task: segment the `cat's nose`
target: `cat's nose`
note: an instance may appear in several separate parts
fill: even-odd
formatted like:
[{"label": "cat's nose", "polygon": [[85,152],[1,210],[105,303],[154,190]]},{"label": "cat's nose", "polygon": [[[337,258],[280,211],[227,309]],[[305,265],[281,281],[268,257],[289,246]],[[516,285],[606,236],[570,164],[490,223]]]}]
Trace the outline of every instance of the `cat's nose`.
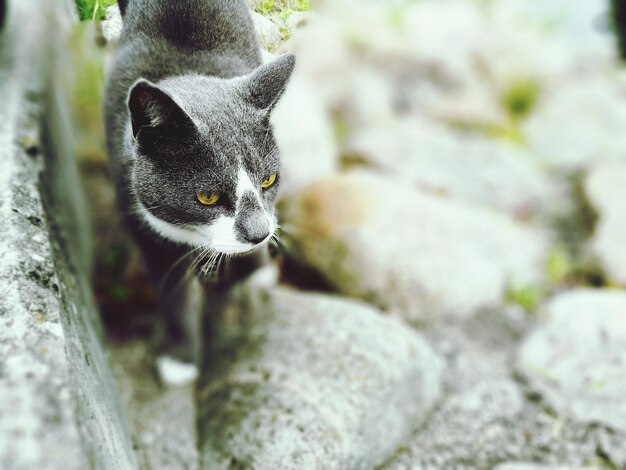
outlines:
[{"label": "cat's nose", "polygon": [[257,220],[250,220],[246,223],[242,224],[241,231],[242,238],[247,242],[254,244],[258,244],[264,241],[269,235],[269,227],[267,221],[259,218],[254,218]]},{"label": "cat's nose", "polygon": [[248,235],[244,235],[245,240],[253,244],[258,244],[262,242],[266,239],[269,234],[269,231],[266,231],[266,232],[262,234]]},{"label": "cat's nose", "polygon": [[260,210],[255,212],[246,214],[239,219],[236,223],[236,228],[239,233],[239,237],[242,241],[254,244],[258,244],[264,241],[270,234],[269,222],[266,216]]}]

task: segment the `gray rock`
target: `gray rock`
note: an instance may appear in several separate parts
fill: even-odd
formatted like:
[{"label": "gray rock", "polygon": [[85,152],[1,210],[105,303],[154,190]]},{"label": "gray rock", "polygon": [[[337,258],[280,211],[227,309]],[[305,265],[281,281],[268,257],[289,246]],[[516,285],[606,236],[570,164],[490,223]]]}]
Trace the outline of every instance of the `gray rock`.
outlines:
[{"label": "gray rock", "polygon": [[585,182],[585,188],[588,199],[599,214],[599,220],[597,224],[590,244],[591,250],[598,260],[611,281],[617,284],[626,285],[626,223],[626,187],[624,183],[626,179],[626,162],[615,162],[597,166],[588,176]]},{"label": "gray rock", "polygon": [[442,325],[427,333],[436,351],[446,359],[443,382],[444,393],[439,405],[431,414],[427,422],[416,430],[414,434],[381,468],[389,470],[454,468],[459,469],[491,468],[506,462],[533,462],[547,466],[555,465],[573,469],[585,467],[593,462],[606,462],[608,467],[621,468],[626,464],[626,450],[623,444],[626,434],[614,432],[600,426],[590,426],[569,421],[554,415],[521,384],[512,377],[511,359],[515,356],[518,338],[525,331],[528,318],[516,309],[510,308],[503,311],[484,312],[461,325]]},{"label": "gray rock", "polygon": [[466,316],[483,307],[498,304],[509,286],[538,281],[542,276],[546,239],[542,234],[501,214],[454,201],[425,194],[391,180],[365,173],[351,173],[321,182],[288,201],[284,210],[285,229],[300,259],[318,270],[336,288],[343,293],[366,300],[411,319],[432,320],[442,314]]},{"label": "gray rock", "polygon": [[133,433],[133,445],[140,469],[175,470],[191,470],[197,468],[198,460],[196,429],[196,414],[194,398],[194,385],[174,388],[160,386],[154,370],[154,360],[157,353],[147,346],[145,342],[135,340],[110,345],[111,363],[124,405],[128,411]]},{"label": "gray rock", "polygon": [[527,338],[520,350],[518,360],[518,369],[527,377],[531,384],[560,415],[585,423],[599,423],[617,430],[626,431],[626,341],[626,292],[611,290],[592,290],[580,289],[557,296],[543,308],[540,324],[535,332]]},{"label": "gray rock", "polygon": [[287,19],[286,24],[290,32],[294,32],[296,30],[304,27],[316,18],[316,14],[310,11],[297,11],[292,13],[291,13]]},{"label": "gray rock", "polygon": [[287,89],[272,114],[272,121],[275,131],[275,137],[281,153],[282,176],[281,187],[281,197],[287,198],[313,183],[338,173],[338,148],[334,137],[331,119],[324,109],[322,102],[314,84],[296,70],[289,83]]},{"label": "gray rock", "polygon": [[348,154],[357,156],[379,170],[423,189],[469,202],[504,210],[512,214],[522,215],[540,208],[552,199],[554,191],[550,181],[531,157],[518,146],[502,141],[454,131],[431,120],[421,119],[407,119],[390,126],[379,126],[374,129],[365,129],[352,137],[347,146]]},{"label": "gray rock", "polygon": [[252,11],[251,13],[254,26],[260,46],[264,49],[271,51],[275,49],[281,45],[283,38],[279,28],[272,20],[256,12]]},{"label": "gray rock", "polygon": [[[549,465],[540,465],[532,463],[514,462],[509,462],[496,466],[493,470],[574,470],[571,466]],[[579,467],[575,468],[579,470],[594,469],[600,469],[603,467],[593,466],[584,466]]]},{"label": "gray rock", "polygon": [[551,167],[569,171],[587,169],[599,162],[626,160],[626,145],[623,140],[614,138],[626,125],[626,100],[624,100],[624,86],[609,73],[590,77],[583,75],[570,82],[564,83],[544,95],[538,108],[529,118],[523,127],[532,152],[543,160]]},{"label": "gray rock", "polygon": [[106,19],[102,21],[102,29],[103,35],[107,42],[115,42],[119,39],[122,29],[123,25],[122,20],[121,13],[117,4],[109,6],[106,10]]},{"label": "gray rock", "polygon": [[370,468],[381,461],[423,420],[439,394],[440,361],[423,339],[396,319],[383,317],[380,312],[364,304],[325,295],[300,293],[282,288],[267,290],[242,290],[217,329],[217,342],[207,354],[208,369],[199,390],[201,459],[203,468],[251,467],[258,468]]},{"label": "gray rock", "polygon": [[62,92],[69,80],[62,67],[71,23],[63,13],[75,8],[74,2],[44,2],[25,0],[11,3],[3,37],[0,125],[0,233],[0,421],[0,467],[10,470],[33,469],[135,468],[134,458],[103,347],[98,315],[89,290],[89,245],[80,188]]}]

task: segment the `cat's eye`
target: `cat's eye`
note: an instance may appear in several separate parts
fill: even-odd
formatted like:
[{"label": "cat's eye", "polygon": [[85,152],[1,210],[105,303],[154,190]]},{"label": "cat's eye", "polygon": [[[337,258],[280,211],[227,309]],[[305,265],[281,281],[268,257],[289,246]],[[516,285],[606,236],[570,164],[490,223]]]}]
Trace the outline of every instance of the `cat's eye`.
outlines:
[{"label": "cat's eye", "polygon": [[220,197],[219,193],[213,193],[209,194],[203,193],[198,193],[197,196],[198,201],[204,205],[209,206],[211,206],[217,203]]},{"label": "cat's eye", "polygon": [[267,189],[274,185],[276,181],[277,176],[276,172],[268,177],[260,184],[263,189]]}]

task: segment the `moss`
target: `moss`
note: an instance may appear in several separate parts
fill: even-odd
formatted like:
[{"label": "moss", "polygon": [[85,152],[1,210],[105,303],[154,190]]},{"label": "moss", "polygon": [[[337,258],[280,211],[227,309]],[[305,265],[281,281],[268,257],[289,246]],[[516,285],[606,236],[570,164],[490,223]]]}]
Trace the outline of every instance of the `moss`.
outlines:
[{"label": "moss", "polygon": [[102,107],[105,75],[104,68],[104,50],[97,46],[97,36],[96,29],[93,24],[82,23],[76,27],[71,42],[73,70],[74,69],[71,93],[71,101],[73,120],[77,138],[75,142],[75,150],[81,160],[97,161],[104,162],[106,158],[104,152],[104,127],[102,117]]},{"label": "moss", "polygon": [[554,245],[548,254],[546,265],[546,271],[547,277],[551,282],[559,284],[563,283],[571,276],[573,269],[573,264],[571,256],[566,247],[561,244]]},{"label": "moss", "polygon": [[105,12],[107,7],[117,3],[117,0],[76,0],[76,3],[79,14],[80,20],[101,20],[105,18]]},{"label": "moss", "polygon": [[259,0],[254,10],[262,15],[270,18],[279,28],[284,40],[289,39],[289,29],[287,26],[287,19],[295,12],[305,11],[310,9],[310,0]]},{"label": "moss", "polygon": [[293,12],[296,11],[304,11],[310,9],[310,0],[260,0],[254,9],[259,13],[265,16],[268,16],[285,11]]},{"label": "moss", "polygon": [[504,91],[501,98],[502,105],[509,115],[515,119],[520,119],[526,117],[536,106],[540,93],[540,84],[535,80],[527,78],[520,78],[512,82]]},{"label": "moss", "polygon": [[542,286],[536,285],[526,285],[528,286],[515,287],[510,289],[507,294],[507,300],[524,308],[526,311],[531,312],[535,311],[540,303],[546,296],[546,291]]}]

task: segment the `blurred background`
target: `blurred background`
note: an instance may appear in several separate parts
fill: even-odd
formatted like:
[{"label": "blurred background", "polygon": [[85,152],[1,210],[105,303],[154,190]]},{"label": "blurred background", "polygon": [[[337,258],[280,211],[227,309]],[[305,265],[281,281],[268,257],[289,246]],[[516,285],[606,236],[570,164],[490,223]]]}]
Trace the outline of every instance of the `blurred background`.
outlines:
[{"label": "blurred background", "polygon": [[[311,0],[248,0],[265,58],[291,51],[297,55],[297,70],[273,118],[284,167],[280,201],[281,243],[271,251],[282,283],[301,291],[323,292],[367,302],[423,335],[445,363],[440,401],[430,417],[384,465],[393,468],[486,468],[509,461],[534,461],[582,467],[626,468],[626,257],[626,76],[621,57],[626,51],[626,10],[621,0]],[[139,460],[151,468],[179,468],[195,456],[191,389],[163,389],[152,375],[148,342],[157,306],[137,252],[121,227],[107,165],[101,114],[103,78],[122,24],[114,1],[76,0],[81,19],[72,42],[76,76],[72,97],[77,135],[76,148],[92,217],[95,253],[93,285],[107,331],[115,372],[130,413]],[[185,428],[174,438],[167,430]]]}]

